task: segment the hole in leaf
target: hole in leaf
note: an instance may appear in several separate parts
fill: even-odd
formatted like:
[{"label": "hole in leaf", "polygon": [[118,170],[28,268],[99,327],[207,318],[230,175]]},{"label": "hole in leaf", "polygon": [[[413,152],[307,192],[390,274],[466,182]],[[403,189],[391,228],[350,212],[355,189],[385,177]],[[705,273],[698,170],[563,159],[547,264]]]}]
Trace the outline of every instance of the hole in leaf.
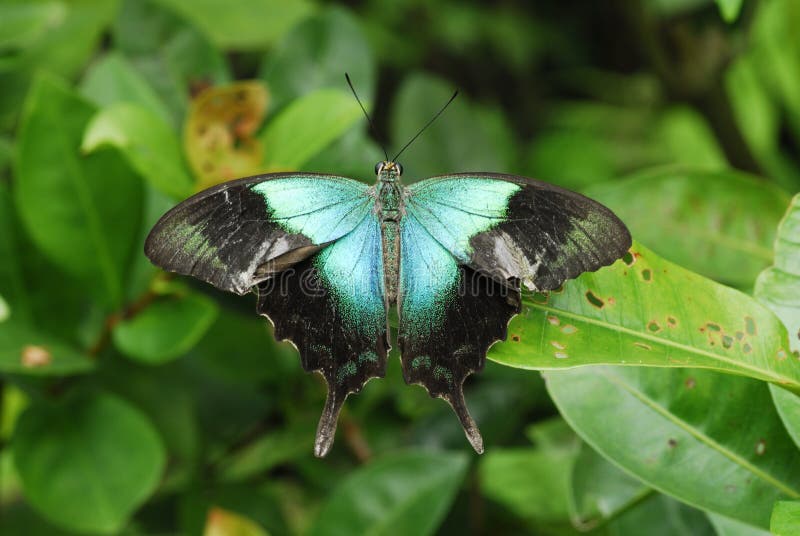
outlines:
[{"label": "hole in leaf", "polygon": [[598,309],[602,309],[605,304],[603,300],[598,297],[590,290],[588,290],[585,295],[590,304]]},{"label": "hole in leaf", "polygon": [[520,342],[520,336],[516,334],[512,334],[511,339],[515,342]]},{"label": "hole in leaf", "polygon": [[671,328],[677,327],[678,323],[678,322],[676,318],[672,316],[668,316],[666,319],[667,325]]},{"label": "hole in leaf", "polygon": [[569,357],[566,353],[562,352],[557,352],[553,355],[558,359],[564,359]]},{"label": "hole in leaf", "polygon": [[647,325],[647,330],[652,333],[656,333],[661,332],[662,328],[658,322],[654,320],[651,320]]},{"label": "hole in leaf", "polygon": [[733,342],[733,338],[725,334],[722,338],[722,344],[723,348],[728,349],[732,348]]},{"label": "hole in leaf", "polygon": [[642,279],[646,282],[651,282],[652,280],[652,270],[650,269],[643,269],[641,273]]},{"label": "hole in leaf", "polygon": [[635,263],[635,258],[633,254],[629,251],[621,258],[626,265],[631,266]]},{"label": "hole in leaf", "polygon": [[549,316],[548,315],[547,320],[551,325],[557,326],[560,324],[560,320],[555,316]]}]

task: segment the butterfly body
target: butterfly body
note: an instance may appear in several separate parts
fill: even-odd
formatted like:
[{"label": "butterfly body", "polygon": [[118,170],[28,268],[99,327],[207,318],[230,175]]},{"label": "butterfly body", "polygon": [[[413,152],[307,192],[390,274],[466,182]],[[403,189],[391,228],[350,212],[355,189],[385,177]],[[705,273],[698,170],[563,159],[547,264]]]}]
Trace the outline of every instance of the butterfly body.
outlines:
[{"label": "butterfly body", "polygon": [[489,346],[506,338],[507,321],[520,311],[522,287],[544,292],[557,288],[567,279],[612,263],[630,248],[630,233],[609,209],[581,195],[533,179],[492,173],[462,173],[430,178],[405,187],[401,182],[402,168],[389,160],[376,165],[376,182],[372,187],[344,177],[304,173],[276,173],[241,179],[206,190],[179,204],[161,218],[148,237],[144,251],[157,266],[209,282],[222,289],[242,294],[252,290],[258,294],[257,311],[273,323],[276,338],[291,341],[299,351],[304,370],[321,372],[328,385],[328,395],[317,432],[314,453],[323,457],[333,442],[338,414],[348,394],[358,392],[370,378],[384,376],[390,343],[388,320],[390,310],[396,307],[398,320],[397,340],[406,382],[422,384],[432,396],[442,397],[452,406],[476,452],[483,451],[483,441],[465,403],[461,386],[468,375],[482,369]]}]

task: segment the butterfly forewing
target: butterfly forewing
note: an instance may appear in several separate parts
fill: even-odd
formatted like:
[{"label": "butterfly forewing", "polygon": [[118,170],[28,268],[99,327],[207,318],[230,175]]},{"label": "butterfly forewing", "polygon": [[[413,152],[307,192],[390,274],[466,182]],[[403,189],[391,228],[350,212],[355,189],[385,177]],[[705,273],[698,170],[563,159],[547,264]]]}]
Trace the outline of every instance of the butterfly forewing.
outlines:
[{"label": "butterfly forewing", "polygon": [[304,259],[354,229],[371,207],[368,187],[356,181],[340,177],[310,174],[287,173],[264,175],[237,180],[204,191],[179,204],[160,219],[147,238],[144,251],[153,263],[167,270],[199,278],[221,289],[243,294],[270,275]]}]

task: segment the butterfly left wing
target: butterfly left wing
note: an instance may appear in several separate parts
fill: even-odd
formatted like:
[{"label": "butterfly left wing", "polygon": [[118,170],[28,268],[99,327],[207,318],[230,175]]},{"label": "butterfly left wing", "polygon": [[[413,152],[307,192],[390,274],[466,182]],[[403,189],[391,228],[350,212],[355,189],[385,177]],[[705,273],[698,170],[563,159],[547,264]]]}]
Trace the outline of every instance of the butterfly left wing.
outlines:
[{"label": "butterfly left wing", "polygon": [[270,319],[274,326],[276,339],[291,340],[299,352],[305,371],[320,371],[328,384],[328,394],[317,432],[314,453],[320,457],[327,453],[333,442],[338,415],[348,394],[359,391],[371,377],[384,377],[388,349],[387,318],[384,300],[384,287],[380,225],[375,213],[369,212],[351,232],[307,259],[287,270],[270,278],[259,286],[258,312]]}]

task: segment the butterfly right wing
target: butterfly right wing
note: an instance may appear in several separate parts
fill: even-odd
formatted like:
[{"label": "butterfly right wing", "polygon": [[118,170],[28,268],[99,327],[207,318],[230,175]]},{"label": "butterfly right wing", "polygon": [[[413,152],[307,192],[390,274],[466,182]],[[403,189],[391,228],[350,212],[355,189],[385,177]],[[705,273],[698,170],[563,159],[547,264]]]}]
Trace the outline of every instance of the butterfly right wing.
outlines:
[{"label": "butterfly right wing", "polygon": [[165,214],[153,228],[145,242],[145,253],[152,262],[163,269],[198,278],[224,290],[244,294],[261,281],[307,258],[354,229],[369,211],[374,201],[367,186],[351,179],[327,175],[300,173],[277,173],[251,177],[229,182],[206,190],[184,201]]}]

